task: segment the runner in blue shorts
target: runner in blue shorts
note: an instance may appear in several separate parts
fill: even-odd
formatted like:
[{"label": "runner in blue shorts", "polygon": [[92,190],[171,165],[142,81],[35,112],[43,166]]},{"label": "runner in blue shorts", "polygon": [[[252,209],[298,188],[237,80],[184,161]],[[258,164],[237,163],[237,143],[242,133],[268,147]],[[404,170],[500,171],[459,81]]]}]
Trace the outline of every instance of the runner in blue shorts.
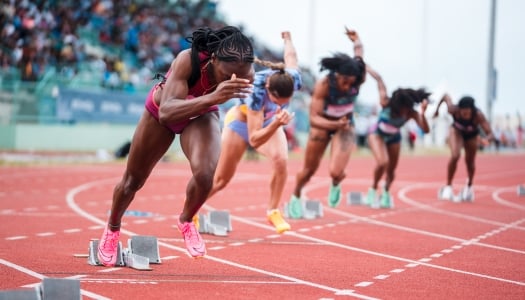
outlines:
[{"label": "runner in blue shorts", "polygon": [[[429,132],[429,127],[426,119],[424,115],[428,104],[428,100],[429,93],[422,89],[417,90],[411,89],[398,89],[394,91],[391,97],[388,96],[386,87],[381,77],[377,72],[367,65],[367,72],[377,81],[380,99],[380,104],[382,108],[377,122],[373,127],[368,137],[369,146],[376,161],[376,164],[373,175],[373,184],[369,189],[367,194],[366,203],[375,208],[379,207],[388,208],[393,208],[393,200],[389,190],[394,179],[400,153],[401,145],[401,136],[400,129],[408,120],[413,119],[425,134]],[[380,202],[377,196],[378,183],[386,172],[385,183],[380,196]],[[421,112],[417,112],[413,107],[418,104],[421,104]]]},{"label": "runner in blue shorts", "polygon": [[284,219],[279,209],[282,194],[287,178],[288,145],[283,126],[288,124],[293,117],[286,109],[295,91],[301,88],[302,82],[297,59],[296,51],[292,41],[290,32],[285,31],[281,33],[284,41],[284,63],[273,63],[256,59],[255,62],[268,68],[257,72],[253,83],[254,87],[254,93],[243,99],[238,99],[238,103],[228,111],[225,117],[222,136],[221,153],[209,198],[227,185],[234,175],[236,168],[248,146],[253,147],[256,151],[269,159],[273,169],[270,182],[270,197],[267,210],[267,219],[275,227],[277,232],[281,233],[290,230],[290,226]]}]

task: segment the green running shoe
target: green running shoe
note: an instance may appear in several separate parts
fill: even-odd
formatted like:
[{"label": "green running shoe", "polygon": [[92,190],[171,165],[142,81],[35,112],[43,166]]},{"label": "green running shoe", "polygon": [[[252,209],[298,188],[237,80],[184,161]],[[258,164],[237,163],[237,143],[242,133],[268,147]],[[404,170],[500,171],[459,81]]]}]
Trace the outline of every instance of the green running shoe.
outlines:
[{"label": "green running shoe", "polygon": [[330,187],[328,201],[329,206],[334,208],[338,206],[340,202],[341,196],[341,189],[340,184],[335,186],[332,184]]},{"label": "green running shoe", "polygon": [[382,192],[380,204],[381,208],[393,208],[392,198],[388,190],[383,189],[383,192]]},{"label": "green running shoe", "polygon": [[369,188],[365,204],[373,208],[377,208],[379,206],[378,203],[376,195],[376,189],[372,188]]},{"label": "green running shoe", "polygon": [[294,195],[292,195],[290,200],[288,204],[288,216],[293,219],[299,219],[303,217],[303,212],[301,199],[297,197]]}]

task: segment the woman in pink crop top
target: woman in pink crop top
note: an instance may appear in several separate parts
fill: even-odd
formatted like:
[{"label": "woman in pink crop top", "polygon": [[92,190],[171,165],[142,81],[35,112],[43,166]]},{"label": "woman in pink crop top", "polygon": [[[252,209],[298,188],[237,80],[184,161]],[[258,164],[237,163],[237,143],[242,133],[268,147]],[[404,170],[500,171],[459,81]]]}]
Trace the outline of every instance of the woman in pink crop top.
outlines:
[{"label": "woman in pink crop top", "polygon": [[197,257],[205,255],[206,249],[203,241],[191,219],[204,203],[212,186],[213,177],[219,156],[221,135],[219,117],[216,106],[232,98],[245,98],[252,90],[254,53],[251,41],[235,27],[227,26],[221,29],[199,28],[187,39],[192,44],[191,49],[183,50],[174,60],[163,81],[153,87],[146,100],[146,109],[137,126],[132,142],[125,172],[121,180],[114,189],[112,206],[108,222],[98,246],[97,256],[100,263],[106,266],[115,266],[116,260],[121,221],[125,211],[132,201],[136,193],[144,184],[155,165],[170,147],[176,134],[180,134],[180,141],[182,149],[189,161],[193,176],[188,183],[184,208],[177,221],[178,228],[181,232],[190,256]]}]

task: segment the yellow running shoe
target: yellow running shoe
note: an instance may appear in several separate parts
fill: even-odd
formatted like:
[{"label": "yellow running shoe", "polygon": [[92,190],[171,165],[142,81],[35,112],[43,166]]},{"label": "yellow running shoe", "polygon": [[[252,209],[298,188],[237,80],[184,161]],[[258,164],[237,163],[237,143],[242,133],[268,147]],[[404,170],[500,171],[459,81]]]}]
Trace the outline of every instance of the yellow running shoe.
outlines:
[{"label": "yellow running shoe", "polygon": [[194,224],[197,230],[198,232],[199,230],[199,225],[200,227],[199,220],[199,215],[197,214],[195,214],[192,219],[192,221]]},{"label": "yellow running shoe", "polygon": [[291,229],[291,226],[286,222],[282,216],[280,211],[278,209],[274,209],[270,211],[269,211],[267,215],[267,216],[269,223],[273,225],[276,229],[277,233],[282,233]]}]

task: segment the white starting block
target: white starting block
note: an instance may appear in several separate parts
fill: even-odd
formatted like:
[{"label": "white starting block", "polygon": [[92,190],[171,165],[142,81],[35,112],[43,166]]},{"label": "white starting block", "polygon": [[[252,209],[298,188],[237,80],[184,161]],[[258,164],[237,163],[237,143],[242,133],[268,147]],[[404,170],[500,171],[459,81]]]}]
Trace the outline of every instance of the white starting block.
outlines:
[{"label": "white starting block", "polygon": [[[89,245],[88,264],[96,266],[100,266],[103,264],[99,262],[97,255],[99,241],[98,239],[94,239],[90,241]],[[122,254],[122,244],[119,240],[118,250],[117,251],[117,255],[116,266],[125,266],[124,260]]]},{"label": "white starting block", "polygon": [[131,237],[128,241],[128,248],[130,253],[141,256],[149,258],[149,263],[156,264],[161,264],[161,262],[157,240],[156,236],[143,236],[137,235]]},{"label": "white starting block", "polygon": [[520,196],[525,196],[525,185],[518,185],[517,190],[517,195]]},{"label": "white starting block", "polygon": [[347,193],[347,205],[361,205],[365,204],[363,194],[360,192],[352,192],[354,191]]},{"label": "white starting block", "polygon": [[[298,218],[293,218],[296,219],[311,219],[322,218],[324,214],[323,213],[323,206],[321,201],[313,199],[314,200],[301,200],[301,207],[302,217]],[[292,218],[292,216],[290,216],[289,210],[288,203],[284,203],[284,216],[287,218]]]},{"label": "white starting block", "polygon": [[0,291],[0,300],[42,300],[40,288],[24,288],[26,289],[6,290]]},{"label": "white starting block", "polygon": [[216,211],[209,211],[208,214],[199,214],[199,233],[204,233],[219,236],[227,236],[228,232],[232,231],[231,218],[230,213],[227,211],[214,210]]},{"label": "white starting block", "polygon": [[[128,248],[123,249],[120,241],[117,252],[118,257],[117,258],[116,266],[127,266],[139,270],[152,270],[149,264],[160,264],[161,262],[158,245],[157,238],[153,236],[132,236],[128,241]],[[89,246],[88,264],[98,266],[102,265],[99,261],[97,255],[97,251],[99,240],[91,240]]]},{"label": "white starting block", "polygon": [[76,279],[54,278],[47,277],[42,280],[42,283],[33,288],[25,289],[12,290],[0,291],[0,300],[81,300],[82,298],[80,288],[80,281]]},{"label": "white starting block", "polygon": [[48,278],[44,278],[41,285],[41,294],[43,300],[49,299],[60,300],[64,300],[75,299],[81,300],[82,298],[80,290],[80,281],[75,279]]}]

